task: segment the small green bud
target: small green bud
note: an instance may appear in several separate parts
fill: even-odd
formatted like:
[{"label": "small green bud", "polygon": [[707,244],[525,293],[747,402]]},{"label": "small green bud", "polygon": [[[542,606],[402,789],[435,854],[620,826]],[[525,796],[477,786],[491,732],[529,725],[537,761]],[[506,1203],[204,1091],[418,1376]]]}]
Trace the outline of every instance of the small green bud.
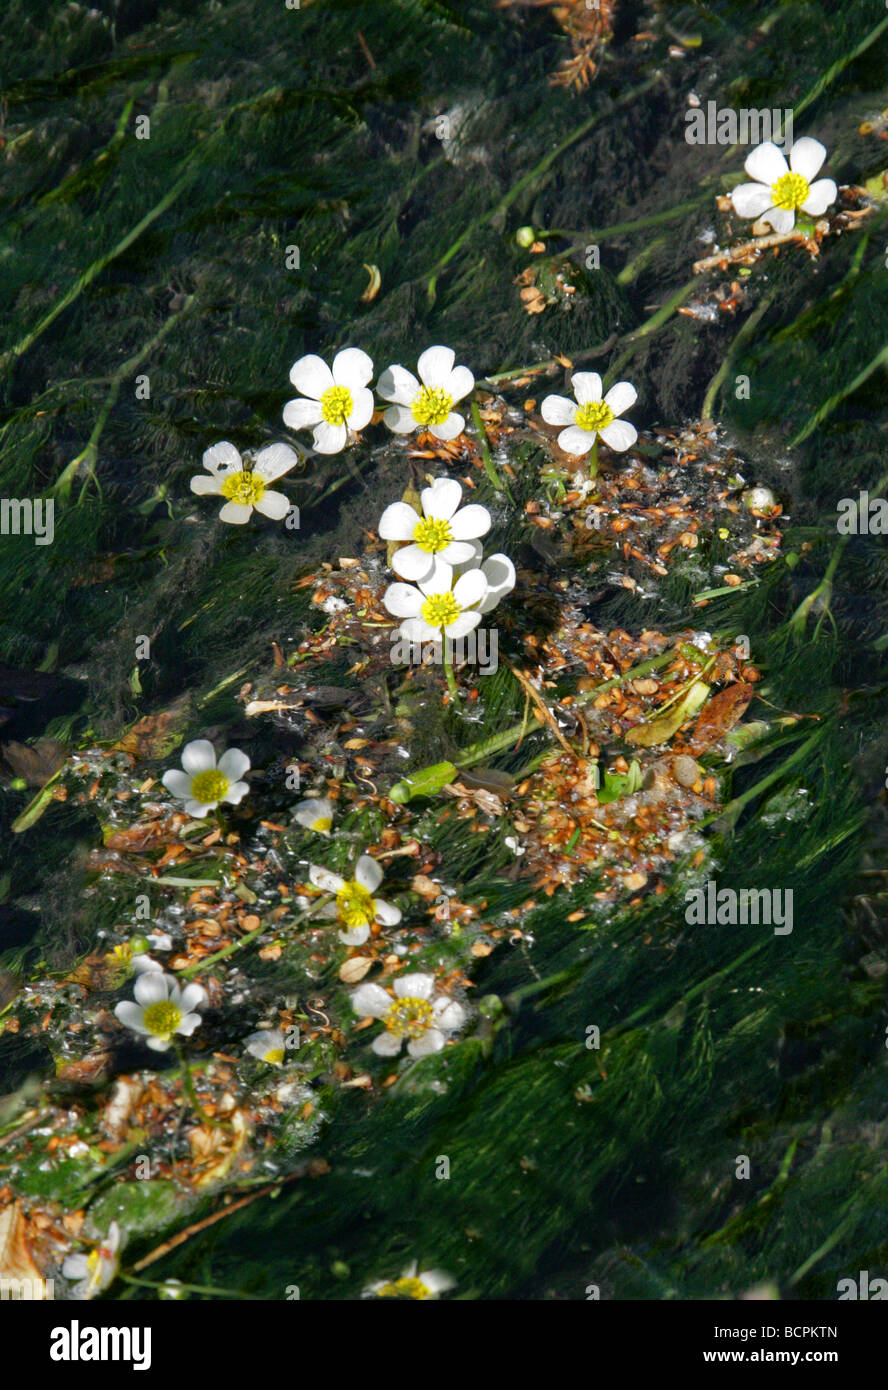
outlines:
[{"label": "small green bud", "polygon": [[536,239],[535,233],[533,227],[526,225],[519,228],[515,234],[515,240],[520,247],[527,249],[531,247]]}]

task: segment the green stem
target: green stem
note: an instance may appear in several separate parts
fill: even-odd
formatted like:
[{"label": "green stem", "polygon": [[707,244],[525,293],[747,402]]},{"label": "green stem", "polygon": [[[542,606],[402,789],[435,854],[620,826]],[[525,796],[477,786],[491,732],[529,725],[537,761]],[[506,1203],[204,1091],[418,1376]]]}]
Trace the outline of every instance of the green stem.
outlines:
[{"label": "green stem", "polygon": [[444,670],[449,691],[455,703],[459,705],[459,694],[453,670],[452,663],[449,651],[447,638],[442,634],[442,651]]},{"label": "green stem", "polygon": [[589,456],[588,465],[590,479],[597,477],[598,471],[598,436],[596,433]]},{"label": "green stem", "polygon": [[189,1064],[183,1050],[177,1046],[177,1054],[179,1058],[183,1083],[183,1088],[196,1114],[202,1123],[216,1128],[223,1127],[224,1123],[207,1115],[198,1101]]},{"label": "green stem", "polygon": [[516,505],[508,486],[500,477],[493,460],[478,403],[473,400],[471,408],[473,421],[477,432],[484,468],[489,480],[497,491],[506,493],[512,505]]}]

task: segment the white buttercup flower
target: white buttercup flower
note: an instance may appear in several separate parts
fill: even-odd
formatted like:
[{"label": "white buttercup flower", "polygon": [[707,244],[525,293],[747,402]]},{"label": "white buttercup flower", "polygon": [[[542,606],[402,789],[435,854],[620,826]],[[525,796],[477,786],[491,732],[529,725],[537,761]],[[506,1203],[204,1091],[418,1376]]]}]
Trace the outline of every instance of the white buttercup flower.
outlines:
[{"label": "white buttercup flower", "polygon": [[637,431],[629,422],[616,418],[632,406],[637,398],[637,391],[626,381],[616,383],[602,399],[602,380],[597,372],[580,372],[573,375],[571,384],[576,400],[556,395],[546,396],[541,405],[542,418],[549,424],[564,427],[558,437],[558,444],[565,452],[577,455],[585,454],[593,447],[599,435],[609,448],[621,452],[631,447],[637,439]]},{"label": "white buttercup flower", "polygon": [[487,592],[476,606],[476,611],[482,614],[492,611],[505,596],[515,587],[516,579],[515,567],[510,558],[503,553],[495,553],[482,562],[483,548],[478,542],[473,542],[474,553],[470,561],[454,566],[454,573],[457,577],[479,568],[487,584]]},{"label": "white buttercup flower", "polygon": [[383,874],[377,862],[369,855],[361,855],[357,861],[353,878],[348,880],[322,867],[310,865],[309,880],[324,891],[336,895],[336,902],[328,905],[325,915],[338,918],[343,929],[339,932],[340,939],[345,945],[362,946],[370,936],[370,927],[375,922],[388,926],[395,925],[402,919],[400,910],[383,899],[373,896],[383,879]]},{"label": "white buttercup flower", "polygon": [[261,450],[250,467],[245,465],[239,452],[234,445],[226,441],[218,443],[205,451],[202,461],[210,476],[197,475],[190,480],[191,490],[200,495],[221,495],[227,499],[219,514],[221,520],[234,524],[245,524],[255,510],[275,520],[283,519],[291,508],[287,495],[269,489],[268,485],[287,472],[299,461],[297,453],[285,444],[275,444]]},{"label": "white buttercup flower", "polygon": [[480,623],[481,607],[488,594],[488,580],[480,567],[471,568],[454,580],[453,568],[436,557],[431,574],[417,586],[401,583],[390,584],[383,596],[384,607],[394,616],[403,619],[399,631],[404,641],[423,642],[438,640],[442,636],[455,640],[464,637]]},{"label": "white buttercup flower", "polygon": [[470,542],[487,533],[491,525],[491,517],[486,508],[475,503],[460,508],[463,487],[454,479],[440,478],[421,492],[422,516],[406,502],[396,502],[387,507],[380,520],[378,530],[380,538],[391,541],[407,541],[412,543],[400,547],[392,556],[391,566],[403,579],[417,581],[427,579],[433,570],[436,558],[450,565],[456,565],[472,559],[475,547]]},{"label": "white buttercup flower", "polygon": [[384,414],[385,423],[394,433],[408,433],[419,426],[427,428],[433,436],[443,441],[455,439],[465,427],[465,417],[453,410],[454,404],[469,394],[474,386],[474,377],[466,366],[454,366],[455,354],[451,348],[438,345],[426,349],[417,360],[419,379],[400,365],[392,365],[381,374],[376,389],[381,398],[394,403]]},{"label": "white buttercup flower", "polygon": [[466,1015],[462,1006],[447,995],[435,995],[435,980],[433,975],[425,973],[411,973],[397,977],[392,992],[375,983],[362,984],[351,995],[352,1006],[357,1016],[378,1018],[384,1022],[386,1031],[373,1040],[372,1051],[386,1057],[397,1055],[406,1039],[408,1054],[417,1058],[441,1051],[449,1036],[463,1025]]},{"label": "white buttercup flower", "polygon": [[380,1280],[373,1283],[363,1290],[362,1297],[383,1297],[408,1298],[421,1301],[438,1298],[440,1294],[454,1288],[456,1281],[441,1270],[427,1270],[417,1273],[417,1262],[413,1261],[403,1272],[399,1278],[393,1281]]},{"label": "white buttercup flower", "polygon": [[191,982],[182,988],[175,979],[156,969],[140,974],[134,985],[135,1002],[122,1000],[115,1008],[115,1015],[122,1024],[145,1037],[148,1048],[157,1051],[168,1051],[175,1035],[190,1036],[201,1023],[201,1017],[195,1010],[197,1006],[206,1003],[208,996],[203,986]]},{"label": "white buttercup flower", "polygon": [[279,1030],[259,1030],[248,1038],[246,1044],[246,1050],[252,1055],[269,1064],[280,1065],[284,1060],[286,1049],[283,1033]]},{"label": "white buttercup flower", "polygon": [[373,414],[373,393],[366,387],[373,373],[372,359],[359,348],[346,348],[337,353],[330,368],[318,355],[309,354],[299,359],[290,370],[290,382],[302,395],[286,404],[283,413],[284,422],[292,429],[313,428],[313,444],[316,451],[323,454],[333,454],[342,450],[348,441],[350,433],[365,428]]},{"label": "white buttercup flower", "polygon": [[90,1299],[110,1285],[116,1276],[119,1264],[118,1254],[120,1242],[120,1230],[118,1224],[112,1221],[109,1226],[108,1233],[100,1245],[88,1254],[73,1254],[66,1257],[62,1265],[62,1274],[66,1279],[79,1281],[71,1291],[72,1298],[82,1300]]},{"label": "white buttercup flower", "polygon": [[176,798],[185,802],[185,811],[194,817],[203,818],[221,802],[237,805],[249,790],[248,784],[241,779],[250,766],[250,758],[240,750],[228,749],[217,762],[215,750],[210,740],[201,739],[190,742],[182,749],[182,770],[168,770],[162,779],[164,785]]},{"label": "white buttercup flower", "polygon": [[791,146],[788,164],[783,154],[773,142],[764,142],[751,152],[744,164],[745,171],[756,182],[739,185],[731,194],[732,205],[739,216],[760,220],[770,225],[777,234],[786,234],[794,228],[796,210],[815,217],[820,216],[837,197],[837,184],[831,179],[815,179],[827,155],[826,148],[816,139],[804,137]]},{"label": "white buttercup flower", "polygon": [[333,824],[334,809],[332,802],[326,798],[307,798],[298,803],[294,811],[294,819],[304,827],[320,834],[329,835]]}]

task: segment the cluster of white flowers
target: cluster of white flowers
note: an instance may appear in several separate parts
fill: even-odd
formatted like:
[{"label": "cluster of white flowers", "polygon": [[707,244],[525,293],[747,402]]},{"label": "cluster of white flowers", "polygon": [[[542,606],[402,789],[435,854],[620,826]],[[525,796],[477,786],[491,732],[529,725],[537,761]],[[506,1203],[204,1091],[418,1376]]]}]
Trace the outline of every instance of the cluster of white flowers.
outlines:
[{"label": "cluster of white flowers", "polygon": [[514,586],[516,576],[513,562],[501,552],[482,561],[483,549],[478,539],[489,531],[492,519],[486,508],[474,503],[461,508],[462,486],[457,480],[440,478],[421,492],[421,513],[404,501],[394,503],[385,509],[378,525],[379,534],[384,540],[402,542],[392,556],[392,569],[413,583],[397,582],[388,587],[382,599],[387,610],[401,621],[399,632],[404,641],[421,643],[446,638],[457,640],[469,634]]}]

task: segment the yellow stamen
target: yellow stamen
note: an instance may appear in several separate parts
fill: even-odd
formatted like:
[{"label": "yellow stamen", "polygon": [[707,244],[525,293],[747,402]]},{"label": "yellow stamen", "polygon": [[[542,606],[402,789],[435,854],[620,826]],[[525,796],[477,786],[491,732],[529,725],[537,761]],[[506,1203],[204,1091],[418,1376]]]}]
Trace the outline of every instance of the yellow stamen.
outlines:
[{"label": "yellow stamen", "polygon": [[608,426],[615,418],[614,413],[603,400],[595,402],[589,402],[579,407],[575,418],[575,424],[581,429],[591,432],[599,432]]},{"label": "yellow stamen", "polygon": [[217,769],[210,769],[197,774],[193,779],[191,785],[191,798],[203,804],[215,803],[221,800],[228,791],[230,784],[229,779]]},{"label": "yellow stamen", "polygon": [[262,498],[266,490],[266,483],[254,470],[231,473],[222,483],[221,493],[227,499],[238,504],[255,507]]},{"label": "yellow stamen", "polygon": [[284,1061],[285,1052],[283,1048],[273,1048],[264,1054],[262,1060],[271,1064],[280,1064]]},{"label": "yellow stamen", "polygon": [[312,822],[310,828],[314,831],[320,833],[329,833],[332,826],[332,817],[326,817],[322,816]]},{"label": "yellow stamen", "polygon": [[424,1300],[431,1297],[431,1290],[419,1279],[415,1277],[402,1277],[395,1281],[384,1284],[377,1291],[377,1297],[405,1297],[417,1300]]},{"label": "yellow stamen", "polygon": [[337,894],[336,900],[340,920],[348,930],[371,925],[375,918],[376,912],[372,894],[354,879],[346,882]]},{"label": "yellow stamen", "polygon": [[329,425],[345,425],[353,408],[353,399],[349,390],[342,386],[333,386],[324,392],[320,400],[323,418]]},{"label": "yellow stamen", "polygon": [[439,425],[444,423],[451,412],[453,404],[453,397],[441,388],[422,387],[412,403],[412,413],[417,423],[421,425]]},{"label": "yellow stamen", "polygon": [[456,620],[460,615],[462,610],[451,592],[430,595],[422,605],[421,615],[425,622],[435,628],[445,628]]},{"label": "yellow stamen", "polygon": [[771,187],[775,208],[786,211],[793,211],[801,206],[807,199],[810,191],[808,182],[800,173],[788,172],[780,177]]},{"label": "yellow stamen", "polygon": [[143,1023],[149,1032],[163,1038],[170,1038],[175,1032],[183,1016],[181,1009],[173,1001],[166,1000],[151,1004],[143,1012]]},{"label": "yellow stamen", "polygon": [[414,542],[419,548],[428,553],[435,553],[444,549],[453,540],[451,526],[447,520],[435,518],[425,518],[420,520],[415,529],[413,538]]},{"label": "yellow stamen", "polygon": [[430,1002],[419,997],[408,996],[395,1000],[383,1017],[386,1028],[397,1037],[419,1038],[431,1026],[433,1018],[433,1008]]}]

